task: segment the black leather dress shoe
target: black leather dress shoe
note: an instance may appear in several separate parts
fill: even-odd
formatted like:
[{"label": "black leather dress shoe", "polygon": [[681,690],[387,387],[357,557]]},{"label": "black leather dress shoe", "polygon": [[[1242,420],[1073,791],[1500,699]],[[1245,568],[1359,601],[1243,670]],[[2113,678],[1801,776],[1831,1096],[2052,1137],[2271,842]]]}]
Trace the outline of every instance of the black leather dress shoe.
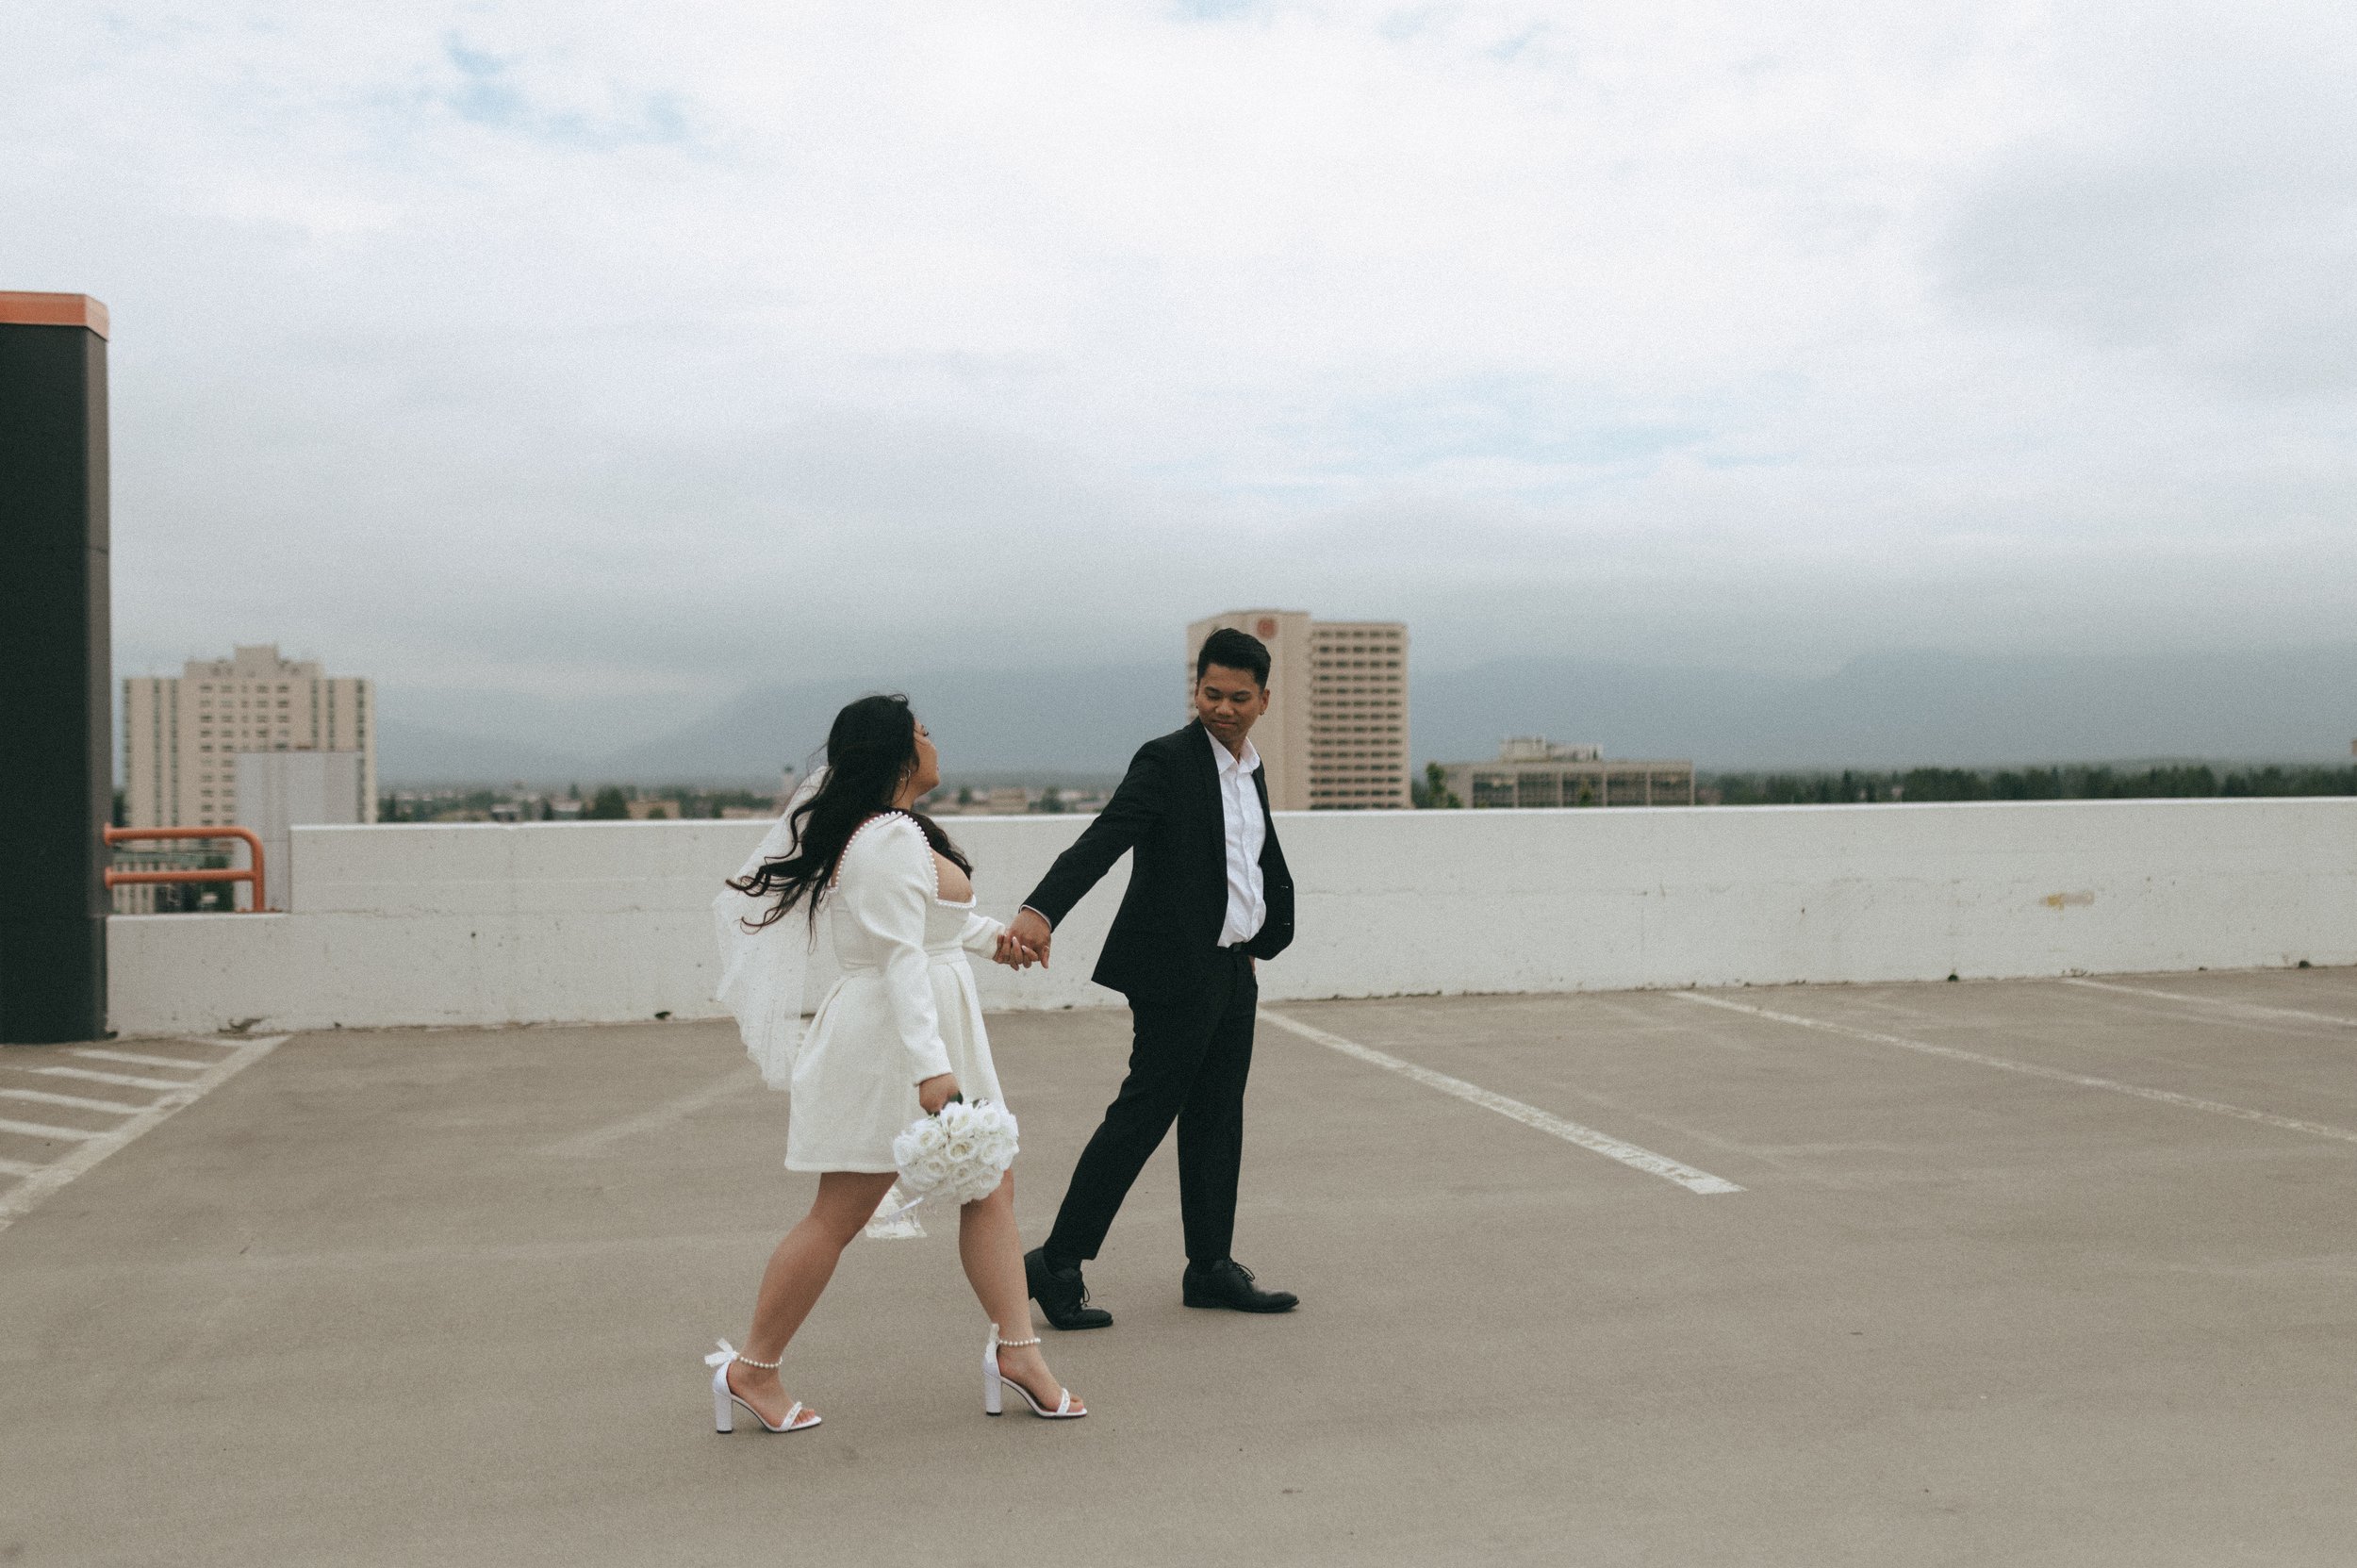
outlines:
[{"label": "black leather dress shoe", "polygon": [[1256,1286],[1252,1272],[1231,1260],[1221,1260],[1211,1263],[1188,1265],[1182,1280],[1183,1304],[1192,1308],[1222,1308],[1243,1312],[1271,1313],[1287,1312],[1298,1305],[1298,1297],[1291,1292],[1261,1290]]},{"label": "black leather dress shoe", "polygon": [[1029,1295],[1039,1303],[1049,1325],[1063,1331],[1110,1327],[1113,1320],[1110,1312],[1088,1305],[1088,1293],[1079,1266],[1050,1269],[1044,1256],[1044,1248],[1034,1248],[1024,1256]]}]

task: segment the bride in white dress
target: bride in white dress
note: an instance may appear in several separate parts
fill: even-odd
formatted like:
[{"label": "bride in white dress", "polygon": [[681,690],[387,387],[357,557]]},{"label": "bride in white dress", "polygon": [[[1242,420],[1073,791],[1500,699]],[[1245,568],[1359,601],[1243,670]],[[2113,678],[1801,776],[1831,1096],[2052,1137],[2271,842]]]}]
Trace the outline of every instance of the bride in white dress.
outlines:
[{"label": "bride in white dress", "polygon": [[[943,831],[913,807],[940,783],[936,749],[902,697],[866,697],[846,706],[830,729],[826,767],[806,784],[758,852],[716,903],[725,968],[718,993],[738,1017],[748,1048],[771,1087],[791,1089],[785,1165],[819,1176],[813,1208],[776,1247],[762,1279],[746,1345],[711,1357],[717,1428],[727,1432],[739,1407],[770,1431],[806,1430],[820,1417],[785,1394],[777,1372],[786,1345],[816,1302],[846,1246],[859,1235],[893,1184],[895,1134],[960,1096],[1004,1104],[967,957],[970,951],[1021,968],[1038,957],[976,911],[969,864]],[[1036,1415],[1072,1417],[1087,1411],[1050,1373],[1030,1327],[1030,1303],[1009,1173],[993,1196],[960,1208],[960,1259],[993,1328],[984,1357],[985,1410],[997,1414],[1000,1387],[1014,1387]],[[831,937],[842,974],[801,1032],[801,972],[821,926]]]}]

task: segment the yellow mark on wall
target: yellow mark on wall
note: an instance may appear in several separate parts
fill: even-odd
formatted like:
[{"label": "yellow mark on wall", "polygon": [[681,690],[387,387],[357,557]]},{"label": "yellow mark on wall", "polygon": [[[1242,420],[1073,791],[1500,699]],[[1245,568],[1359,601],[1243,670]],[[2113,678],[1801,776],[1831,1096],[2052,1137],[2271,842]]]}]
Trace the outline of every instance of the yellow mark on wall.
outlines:
[{"label": "yellow mark on wall", "polygon": [[2045,906],[2057,910],[2072,906],[2091,905],[2095,900],[2095,894],[2091,891],[2072,891],[2051,894],[2040,900]]}]

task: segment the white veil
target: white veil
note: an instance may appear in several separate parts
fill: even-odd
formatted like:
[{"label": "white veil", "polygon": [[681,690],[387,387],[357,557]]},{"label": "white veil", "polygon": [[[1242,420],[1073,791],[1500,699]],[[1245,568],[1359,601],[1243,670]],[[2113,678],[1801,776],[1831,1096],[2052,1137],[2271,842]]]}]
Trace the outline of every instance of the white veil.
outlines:
[{"label": "white veil", "polygon": [[[714,995],[736,1017],[747,1051],[770,1089],[788,1089],[803,1030],[801,1015],[806,977],[816,938],[808,921],[797,910],[758,930],[748,930],[745,922],[766,914],[769,903],[725,886],[713,904],[722,970]],[[793,794],[783,814],[736,876],[740,879],[753,874],[766,862],[791,854],[794,842],[792,815],[817,788],[826,771],[816,768]]]}]

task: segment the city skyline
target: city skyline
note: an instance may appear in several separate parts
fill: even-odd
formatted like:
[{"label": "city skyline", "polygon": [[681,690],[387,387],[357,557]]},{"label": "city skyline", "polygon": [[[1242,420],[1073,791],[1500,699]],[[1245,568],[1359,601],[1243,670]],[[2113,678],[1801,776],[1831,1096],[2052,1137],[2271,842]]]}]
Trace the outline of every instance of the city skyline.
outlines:
[{"label": "city skyline", "polygon": [[[1514,660],[1458,672],[1412,668],[1411,765],[1491,755],[1505,736],[1542,732],[1603,746],[1610,754],[1692,757],[1701,769],[2016,765],[2179,759],[2330,762],[2348,758],[2350,694],[2357,691],[2357,643],[2276,655],[2064,659],[1894,654],[1856,661],[1826,679],[1788,680],[1703,668]],[[656,703],[634,712],[591,697],[557,701],[461,691],[439,709],[392,690],[382,697],[388,779],[399,783],[761,781],[810,760],[840,703],[871,689],[906,690],[943,743],[946,772],[954,778],[1079,784],[1118,774],[1138,741],[1175,723],[1174,679],[1168,658],[1131,665],[1033,668],[1015,683],[992,668],[880,668],[872,679],[758,682],[697,714]]]}]

